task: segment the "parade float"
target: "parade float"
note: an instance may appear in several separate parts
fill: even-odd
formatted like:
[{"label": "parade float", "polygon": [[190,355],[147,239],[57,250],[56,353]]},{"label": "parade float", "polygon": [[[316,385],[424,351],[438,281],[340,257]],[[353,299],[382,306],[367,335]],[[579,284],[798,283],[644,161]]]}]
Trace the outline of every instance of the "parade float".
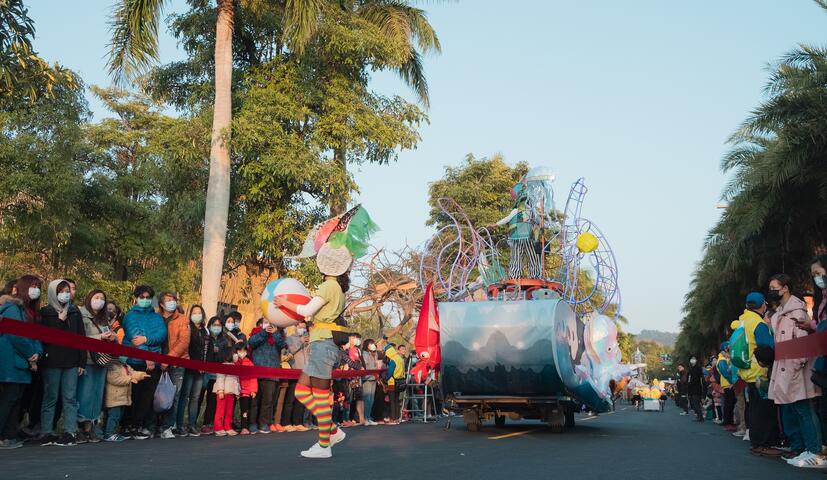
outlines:
[{"label": "parade float", "polygon": [[[426,293],[415,344],[421,359],[417,376],[430,369],[439,372],[447,407],[461,414],[468,429],[477,432],[484,421],[493,419],[499,427],[507,419],[540,419],[559,432],[574,425],[574,414],[583,404],[596,413],[610,410],[613,387],[629,370],[621,362],[615,319],[621,307],[617,264],[606,237],[593,222],[580,214],[587,191],[583,178],[572,185],[562,211],[557,209],[552,184],[554,177],[544,166],[531,169],[511,191],[514,207],[496,225],[474,226],[457,203],[448,198],[439,199],[439,206],[450,222],[425,243],[420,266],[420,283]],[[508,229],[504,239],[491,233]]]}]

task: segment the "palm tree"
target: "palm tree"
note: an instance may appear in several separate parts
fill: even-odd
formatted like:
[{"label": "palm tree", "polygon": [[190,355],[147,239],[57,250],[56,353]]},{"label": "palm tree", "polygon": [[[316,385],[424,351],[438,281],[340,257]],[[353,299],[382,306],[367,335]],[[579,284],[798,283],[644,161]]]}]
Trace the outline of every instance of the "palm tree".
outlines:
[{"label": "palm tree", "polygon": [[[230,154],[228,144],[231,132],[232,109],[231,96],[232,66],[232,45],[235,8],[242,5],[254,12],[263,8],[268,0],[217,0],[216,42],[215,49],[215,93],[211,138],[209,180],[207,189],[202,260],[201,300],[208,315],[214,315],[220,298],[230,197]],[[112,38],[109,59],[110,73],[119,81],[131,81],[144,73],[152,63],[158,61],[158,31],[161,13],[166,0],[120,0],[115,9],[111,21]],[[301,52],[315,31],[324,0],[285,0],[284,5],[283,26],[286,44],[297,52]]]}]

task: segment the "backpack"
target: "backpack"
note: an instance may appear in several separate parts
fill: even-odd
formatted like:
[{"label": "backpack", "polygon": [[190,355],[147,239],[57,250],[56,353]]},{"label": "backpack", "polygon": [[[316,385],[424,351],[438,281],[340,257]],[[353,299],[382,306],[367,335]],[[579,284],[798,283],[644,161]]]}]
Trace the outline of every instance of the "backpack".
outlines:
[{"label": "backpack", "polygon": [[735,330],[730,338],[730,347],[731,361],[732,365],[739,369],[746,370],[751,369],[751,360],[749,352],[749,347],[746,332],[743,326],[741,326]]},{"label": "backpack", "polygon": [[332,337],[333,342],[338,346],[342,346],[348,343],[351,332],[348,322],[345,318],[343,314],[340,314],[334,322],[337,327],[340,327],[336,329],[331,329]]}]

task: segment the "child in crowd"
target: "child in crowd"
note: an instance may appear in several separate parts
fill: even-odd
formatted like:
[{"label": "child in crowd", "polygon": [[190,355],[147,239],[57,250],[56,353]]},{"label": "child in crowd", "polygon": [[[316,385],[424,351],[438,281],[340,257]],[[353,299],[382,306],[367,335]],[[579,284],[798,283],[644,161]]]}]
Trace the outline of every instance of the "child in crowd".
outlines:
[{"label": "child in crowd", "polygon": [[124,408],[132,405],[132,391],[131,386],[149,377],[147,372],[135,370],[126,363],[126,358],[122,358],[121,361],[109,365],[107,371],[105,393],[105,406],[107,410],[107,419],[103,433],[105,442],[119,442],[129,439],[117,433],[116,429],[120,422]]},{"label": "child in crowd", "polygon": [[[214,421],[215,436],[234,436],[239,434],[232,427],[232,422],[236,395],[237,397],[240,393],[240,384],[239,377],[235,375],[220,374],[217,374],[213,390],[217,397]],[[233,365],[240,357],[239,352],[246,349],[245,343],[241,342],[235,344],[225,360],[224,365]]]},{"label": "child in crowd", "polygon": [[[248,435],[256,432],[250,430],[251,422],[256,425],[258,414],[258,403],[256,398],[258,391],[258,379],[254,377],[240,377],[240,396],[239,400],[241,415],[241,435]],[[251,367],[255,365],[248,356],[248,348],[245,342],[237,352],[237,356],[236,365],[247,366]]]}]

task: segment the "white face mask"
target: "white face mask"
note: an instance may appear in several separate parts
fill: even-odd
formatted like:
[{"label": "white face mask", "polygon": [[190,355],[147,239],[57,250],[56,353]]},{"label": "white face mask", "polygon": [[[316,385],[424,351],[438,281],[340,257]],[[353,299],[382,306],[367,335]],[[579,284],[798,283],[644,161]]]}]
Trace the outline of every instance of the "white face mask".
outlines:
[{"label": "white face mask", "polygon": [[97,312],[104,308],[105,304],[105,300],[99,299],[92,299],[90,303],[91,308],[96,312]]},{"label": "white face mask", "polygon": [[697,362],[697,360],[695,359],[691,359],[690,361],[690,365],[693,366],[695,366]]},{"label": "white face mask", "polygon": [[30,287],[28,291],[28,295],[31,300],[35,300],[39,299],[41,295],[41,291],[39,288],[35,287]]},{"label": "white face mask", "polygon": [[237,355],[239,359],[243,359],[247,356],[247,352],[242,350],[243,351],[238,352]]},{"label": "white face mask", "polygon": [[376,346],[375,344],[371,344],[368,348],[368,350],[372,352],[376,351]]},{"label": "white face mask", "polygon": [[63,293],[58,293],[57,298],[58,302],[62,304],[68,304],[71,299],[71,294],[68,292],[61,292]]},{"label": "white face mask", "polygon": [[225,328],[230,331],[232,331],[234,329],[235,325],[233,323],[229,323],[229,322],[225,324]]},{"label": "white face mask", "polygon": [[354,346],[359,347],[361,344],[361,340],[357,338],[357,339],[354,340]]}]

